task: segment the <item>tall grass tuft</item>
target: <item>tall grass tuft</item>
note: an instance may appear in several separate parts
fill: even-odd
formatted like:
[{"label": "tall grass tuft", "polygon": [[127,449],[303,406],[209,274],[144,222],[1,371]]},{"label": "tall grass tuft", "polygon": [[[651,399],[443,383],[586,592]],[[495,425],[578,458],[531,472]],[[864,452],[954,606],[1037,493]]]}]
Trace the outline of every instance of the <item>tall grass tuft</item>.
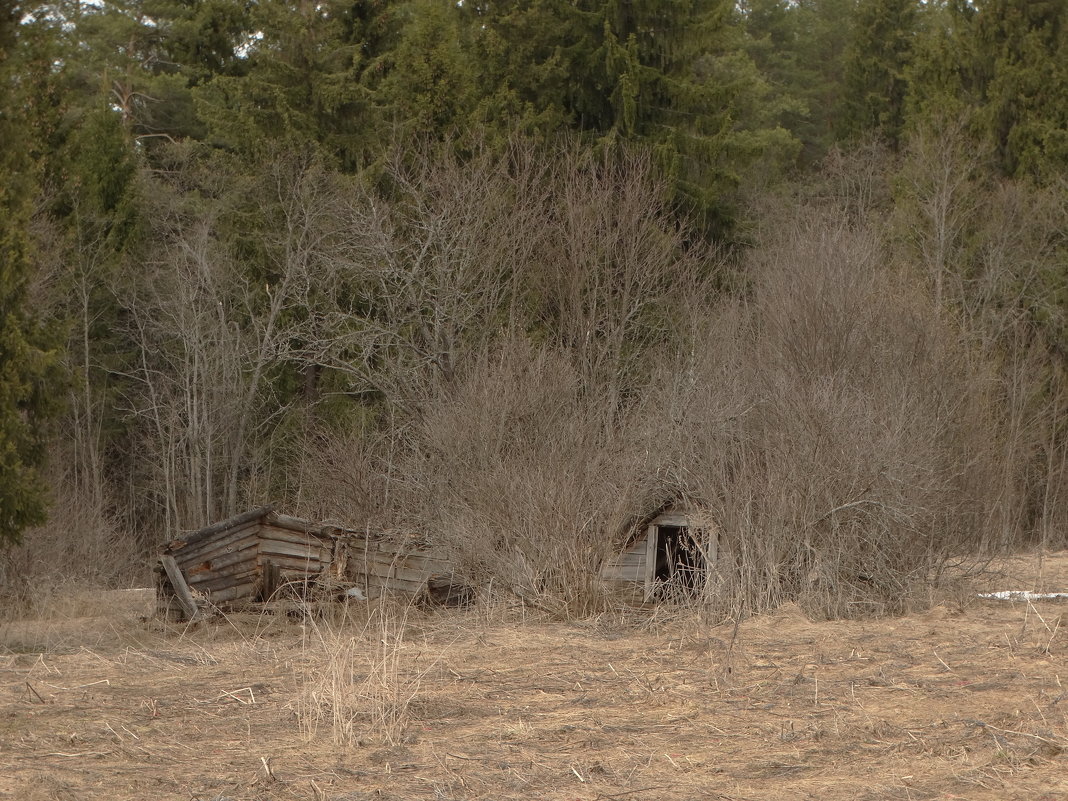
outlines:
[{"label": "tall grass tuft", "polygon": [[361,627],[313,620],[307,622],[303,666],[298,677],[299,684],[296,711],[302,735],[309,740],[327,737],[337,746],[350,747],[372,742],[394,745],[403,742],[410,718],[410,707],[419,694],[423,680],[436,661],[419,670],[415,664],[422,652],[405,641],[408,607],[381,604],[373,608]]}]

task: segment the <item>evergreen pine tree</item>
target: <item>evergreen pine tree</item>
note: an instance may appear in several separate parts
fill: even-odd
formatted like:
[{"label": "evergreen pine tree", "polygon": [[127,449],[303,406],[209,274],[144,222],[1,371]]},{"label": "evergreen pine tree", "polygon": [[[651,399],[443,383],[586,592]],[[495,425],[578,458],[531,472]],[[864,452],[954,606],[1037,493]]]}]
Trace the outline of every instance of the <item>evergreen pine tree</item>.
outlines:
[{"label": "evergreen pine tree", "polygon": [[784,127],[800,140],[803,146],[802,159],[808,163],[818,160],[834,142],[842,103],[843,83],[843,59],[849,40],[849,27],[842,22],[850,19],[855,0],[749,0],[741,4],[744,14],[748,51],[773,90],[774,112]]},{"label": "evergreen pine tree", "polygon": [[906,102],[906,127],[913,129],[923,128],[929,120],[969,117],[980,102],[977,92],[976,71],[975,8],[964,0],[944,0],[925,4],[918,15],[918,31],[912,59],[906,70],[909,90]]},{"label": "evergreen pine tree", "polygon": [[307,0],[267,0],[252,6],[248,40],[243,47],[245,62],[242,70],[214,76],[193,89],[199,115],[208,127],[210,143],[249,155],[267,141],[316,142],[348,169],[355,169],[374,157],[376,143],[380,142],[380,127],[371,86],[389,65],[381,56],[386,42],[391,42],[393,10],[387,0],[375,0],[311,2]]},{"label": "evergreen pine tree", "polygon": [[482,135],[484,131],[473,131],[478,101],[476,86],[477,65],[473,58],[468,27],[464,24],[467,11],[461,6],[440,0],[413,0],[397,9],[396,43],[380,56],[373,69],[367,71],[365,83],[375,91],[374,104],[384,124],[409,134],[448,136],[467,133]]},{"label": "evergreen pine tree", "polygon": [[911,58],[915,40],[918,6],[917,0],[860,0],[856,8],[852,29],[852,37],[845,56],[844,73],[845,91],[844,106],[840,121],[840,135],[849,138],[873,133],[880,135],[892,146],[898,145],[903,128],[907,83],[906,68]]},{"label": "evergreen pine tree", "polygon": [[1060,0],[988,0],[976,4],[977,76],[982,88],[983,118],[995,145],[1000,165],[1006,174],[1035,176],[1045,181],[1063,176],[1068,165],[1068,7]]},{"label": "evergreen pine tree", "polygon": [[28,307],[27,285],[32,268],[27,228],[35,193],[35,166],[30,156],[30,129],[34,94],[18,56],[18,29],[22,14],[19,4],[6,5],[0,13],[0,543],[17,541],[24,528],[44,522],[46,511],[46,490],[39,472],[44,456],[42,424],[51,404],[46,384],[53,355],[44,348],[44,338]]},{"label": "evergreen pine tree", "polygon": [[725,0],[678,0],[624,3],[617,0],[584,0],[578,3],[509,1],[472,10],[469,23],[475,27],[476,62],[482,66],[480,118],[549,133],[565,125],[584,134],[606,149],[625,142],[638,142],[651,148],[666,171],[674,177],[680,204],[712,229],[728,227],[732,212],[729,203],[742,180],[757,163],[778,170],[796,155],[796,140],[779,125],[771,89],[744,50],[742,28],[732,3]]}]

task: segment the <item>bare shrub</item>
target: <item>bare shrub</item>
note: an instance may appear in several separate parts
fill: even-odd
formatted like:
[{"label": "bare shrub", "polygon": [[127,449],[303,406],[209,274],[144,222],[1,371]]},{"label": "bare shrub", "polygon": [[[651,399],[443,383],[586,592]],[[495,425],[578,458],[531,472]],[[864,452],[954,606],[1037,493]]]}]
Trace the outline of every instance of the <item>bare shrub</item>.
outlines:
[{"label": "bare shrub", "polygon": [[[244,487],[263,488],[254,478],[280,458],[277,433],[300,399],[290,376],[308,368],[319,341],[330,336],[327,327],[338,323],[338,310],[327,301],[337,286],[335,267],[352,253],[350,188],[344,178],[330,171],[308,152],[276,152],[254,182],[231,175],[204,174],[211,168],[177,149],[168,182],[159,184],[153,212],[153,245],[144,280],[115,289],[119,301],[129,310],[130,340],[136,347],[136,360],[129,368],[122,407],[132,432],[125,459],[138,493],[138,519],[156,525],[162,537],[178,528],[199,526],[246,505]],[[240,226],[251,241],[240,241],[233,226]]]},{"label": "bare shrub", "polygon": [[623,408],[646,381],[650,362],[656,358],[658,347],[672,341],[679,321],[679,309],[689,297],[710,292],[709,279],[719,265],[718,257],[672,215],[668,201],[670,193],[643,153],[626,153],[616,161],[598,162],[573,150],[557,154],[541,223],[546,230],[540,261],[529,269],[525,306],[535,312],[529,324],[572,355],[583,382],[596,392],[606,393],[606,409]]},{"label": "bare shrub", "polygon": [[993,534],[1000,499],[997,492],[999,427],[994,412],[991,378],[951,326],[939,321],[929,301],[889,268],[876,236],[866,230],[811,215],[802,216],[753,253],[750,269],[753,285],[750,301],[710,310],[710,321],[682,364],[671,365],[672,407],[680,422],[658,438],[672,443],[684,492],[711,506],[721,525],[721,561],[709,579],[714,599],[742,611],[798,598],[814,611],[835,616],[899,610],[911,584],[926,579],[946,557],[972,550]]},{"label": "bare shrub", "polygon": [[501,342],[480,357],[467,358],[451,387],[421,401],[419,415],[385,432],[316,437],[308,446],[306,505],[325,514],[385,527],[421,531],[450,553],[458,572],[485,591],[500,590],[564,615],[585,615],[600,608],[603,593],[596,579],[600,564],[617,547],[628,519],[639,510],[647,478],[645,450],[617,417],[610,394],[584,382],[572,354],[547,344],[538,345],[518,336]]},{"label": "bare shrub", "polygon": [[816,188],[814,199],[824,201],[834,214],[843,215],[845,224],[879,224],[881,215],[892,207],[892,188],[890,179],[895,158],[886,142],[874,138],[863,140],[848,148],[836,146],[829,152],[813,182]]},{"label": "bare shrub", "polygon": [[[489,264],[501,264],[502,253],[526,255],[507,273],[510,316],[489,329],[459,288],[446,281],[449,255],[441,254],[438,301],[419,307],[419,314],[448,315],[451,303],[467,303],[460,327],[448,336],[448,374],[425,353],[426,371],[410,371],[420,359],[400,359],[404,381],[390,380],[393,361],[361,362],[388,375],[374,385],[403,391],[376,428],[318,443],[304,473],[313,486],[321,475],[353,487],[349,502],[317,505],[417,530],[448,548],[469,580],[505,589],[563,615],[585,615],[605,608],[598,571],[642,513],[678,500],[706,510],[721,539],[721,558],[710,572],[704,600],[735,614],[795,599],[823,615],[854,615],[900,610],[911,587],[931,577],[948,558],[999,542],[1011,522],[1017,491],[1005,487],[997,386],[981,352],[970,346],[954,318],[940,315],[913,274],[897,270],[880,234],[857,221],[886,199],[874,191],[884,174],[870,164],[850,214],[831,208],[826,198],[763,225],[764,235],[744,264],[748,290],[732,297],[713,294],[696,276],[714,274],[720,265],[708,252],[691,246],[660,203],[660,187],[641,160],[616,167],[575,159],[538,174],[524,195],[508,193],[510,168],[499,163],[488,192],[525,209],[506,246],[482,228],[476,236]],[[440,208],[439,183],[462,195],[479,190],[447,167],[442,177],[428,166],[418,182],[408,181],[404,215]],[[434,230],[437,211],[422,225],[406,215],[406,230]],[[405,334],[418,318],[402,314]]]},{"label": "bare shrub", "polygon": [[394,470],[390,458],[400,434],[387,425],[382,430],[353,427],[340,432],[334,426],[318,426],[308,431],[293,469],[298,474],[294,505],[300,512],[314,519],[334,519],[380,528],[391,528],[396,524],[391,519],[391,489]]},{"label": "bare shrub", "polygon": [[1001,498],[999,543],[1008,548],[1028,542],[1064,542],[1063,535],[1049,522],[1061,514],[1066,482],[1063,466],[1068,433],[1062,412],[1065,395],[1063,345],[1068,327],[1063,309],[1066,195],[1063,187],[1036,186],[1020,181],[993,181],[979,169],[988,152],[966,135],[967,119],[940,119],[912,134],[900,172],[896,216],[903,261],[920,267],[929,277],[936,308],[953,313],[996,372],[1000,411],[1006,434],[1001,443]]},{"label": "bare shrub", "polygon": [[666,206],[666,186],[656,178],[647,157],[629,154],[617,163],[600,162],[570,145],[544,152],[518,142],[506,155],[479,154],[468,164],[426,152],[389,166],[389,194],[366,198],[362,246],[351,277],[367,316],[353,321],[334,353],[357,391],[380,393],[385,401],[379,427],[346,434],[317,433],[301,466],[308,488],[325,478],[352,491],[340,504],[314,489],[300,489],[303,507],[362,522],[374,518],[421,531],[450,549],[469,579],[506,588],[570,614],[584,614],[601,604],[596,572],[644,498],[644,441],[629,434],[627,412],[647,382],[653,351],[674,339],[684,298],[700,293],[703,248],[693,243]]},{"label": "bare shrub", "polygon": [[352,393],[381,396],[391,408],[405,414],[432,388],[451,382],[466,353],[478,353],[517,317],[521,291],[545,234],[543,213],[546,168],[531,145],[518,141],[507,153],[478,152],[466,159],[425,142],[395,153],[387,165],[380,185],[359,188],[346,221],[352,234],[352,248],[335,260],[331,302],[340,316],[338,328],[319,341],[315,358],[349,378]]},{"label": "bare shrub", "polygon": [[1063,186],[1045,188],[1004,181],[987,194],[970,236],[973,258],[965,264],[956,304],[997,368],[1003,413],[1008,434],[1003,445],[1003,492],[1016,495],[1014,528],[1006,533],[1005,546],[1034,542],[1057,548],[1068,543],[1068,530],[1054,522],[1068,518],[1068,472],[1065,468],[1068,449],[1068,373],[1065,355],[1068,338],[1068,316],[1064,311],[1065,283],[1064,260],[1068,243],[1063,222],[1068,211],[1068,196]]},{"label": "bare shrub", "polygon": [[611,424],[612,397],[585,383],[566,352],[517,340],[505,344],[467,368],[455,389],[428,406],[414,433],[413,447],[404,466],[406,499],[420,527],[431,532],[454,554],[464,575],[485,586],[492,583],[569,615],[588,614],[598,608],[597,576],[601,561],[609,555],[640,493],[645,458],[639,442],[629,441],[625,426]]},{"label": "bare shrub", "polygon": [[[81,531],[78,570],[112,581],[110,511],[143,524],[130,542],[153,544],[171,528],[198,525],[249,503],[280,502],[311,517],[420,532],[450,550],[468,580],[508,590],[563,615],[590,614],[605,605],[597,572],[643,514],[680,500],[705,511],[721,539],[721,558],[710,572],[704,598],[735,614],[796,598],[825,615],[848,615],[899,609],[908,589],[955,555],[1019,543],[1038,530],[1045,544],[1059,542],[1068,493],[1063,336],[1063,193],[981,183],[974,159],[961,157],[959,130],[920,134],[900,161],[876,142],[829,156],[823,175],[790,206],[766,211],[751,252],[723,271],[724,262],[665,205],[669,192],[644,153],[595,156],[570,143],[543,148],[516,138],[506,150],[399,147],[372,185],[333,173],[308,154],[281,153],[243,186],[179,150],[156,182],[143,275],[107,290],[121,306],[125,351],[118,363],[91,352],[89,291],[98,277],[82,275],[79,369],[106,373],[107,393],[85,374],[67,426],[75,446],[69,500],[58,500],[55,527]],[[25,549],[5,555],[6,585],[37,575]],[[32,533],[33,559],[42,565],[63,562],[46,533]],[[104,414],[114,396],[122,399],[117,415]]]},{"label": "bare shrub", "polygon": [[142,554],[136,549],[134,537],[98,508],[88,494],[80,494],[61,483],[56,483],[48,523],[24,533],[21,544],[0,551],[0,607],[6,614],[33,617],[47,617],[60,611],[75,615],[79,612],[65,600],[88,588],[146,586],[150,584],[148,568]]},{"label": "bare shrub", "polygon": [[918,130],[910,137],[899,175],[900,186],[895,211],[904,240],[914,256],[913,260],[926,272],[930,280],[935,308],[939,311],[951,297],[960,303],[968,292],[965,288],[966,271],[959,268],[965,261],[963,250],[968,229],[977,216],[984,196],[980,190],[979,167],[987,153],[967,133],[968,119],[959,117],[937,119]]},{"label": "bare shrub", "polygon": [[379,187],[365,187],[350,209],[353,247],[336,266],[335,307],[348,313],[347,326],[320,345],[319,360],[350,377],[353,392],[377,393],[402,414],[412,414],[422,399],[453,382],[466,357],[483,355],[501,339],[519,331],[572,352],[585,380],[625,393],[627,381],[640,377],[643,349],[664,339],[668,304],[684,285],[692,285],[704,249],[691,241],[668,207],[669,190],[646,154],[624,153],[618,160],[602,162],[572,143],[540,148],[517,137],[506,152],[480,151],[467,159],[426,144],[393,156]]}]

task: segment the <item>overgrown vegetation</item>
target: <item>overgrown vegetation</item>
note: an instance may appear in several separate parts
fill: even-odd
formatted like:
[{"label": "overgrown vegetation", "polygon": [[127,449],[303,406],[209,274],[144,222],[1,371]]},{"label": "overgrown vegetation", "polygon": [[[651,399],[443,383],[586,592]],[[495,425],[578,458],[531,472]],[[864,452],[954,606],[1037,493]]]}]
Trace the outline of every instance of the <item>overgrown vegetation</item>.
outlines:
[{"label": "overgrown vegetation", "polygon": [[[127,0],[100,5],[16,3],[3,22],[4,134],[0,362],[0,535],[25,541],[0,558],[0,590],[23,597],[42,568],[114,583],[172,533],[269,501],[311,517],[418,532],[449,549],[467,578],[573,617],[605,608],[597,571],[648,511],[679,500],[704,508],[720,529],[720,557],[702,600],[733,615],[792,600],[832,617],[892,612],[948,562],[1030,544],[1064,545],[1068,503],[1068,287],[1064,126],[1068,20],[1058,3],[849,0],[547,5],[360,2],[242,4]],[[45,493],[37,472],[46,441],[54,519],[38,529]]]}]

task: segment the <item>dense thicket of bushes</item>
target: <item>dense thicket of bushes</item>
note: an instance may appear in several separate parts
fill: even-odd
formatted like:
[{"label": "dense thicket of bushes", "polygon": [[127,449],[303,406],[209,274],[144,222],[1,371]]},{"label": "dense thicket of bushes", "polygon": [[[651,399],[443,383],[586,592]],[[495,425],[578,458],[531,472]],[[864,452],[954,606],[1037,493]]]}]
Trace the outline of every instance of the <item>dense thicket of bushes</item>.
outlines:
[{"label": "dense thicket of bushes", "polygon": [[[467,576],[533,596],[547,596],[577,613],[605,602],[595,579],[598,566],[619,547],[630,523],[666,501],[681,500],[707,508],[720,528],[721,561],[708,579],[707,602],[751,610],[795,598],[830,616],[899,610],[915,589],[934,578],[948,561],[1036,541],[1062,542],[1058,531],[1043,529],[1059,512],[1065,475],[1057,467],[1044,475],[1043,505],[1036,508],[1025,478],[1055,451],[1056,409],[1036,402],[1050,387],[1031,359],[1009,362],[988,328],[935,303],[924,275],[897,242],[887,218],[870,210],[856,219],[826,199],[781,202],[763,218],[757,242],[736,260],[692,246],[685,232],[655,212],[662,189],[634,163],[626,170],[627,186],[603,185],[604,198],[582,206],[597,213],[571,250],[618,253],[604,274],[559,278],[550,308],[565,309],[579,336],[558,322],[542,326],[547,287],[500,319],[456,360],[448,377],[428,363],[417,388],[407,384],[386,425],[312,438],[302,463],[303,505],[310,513],[425,531],[452,550]],[[591,193],[605,177],[578,164],[563,173],[545,174],[538,202],[568,208],[576,174]],[[565,234],[562,227],[537,225],[527,235],[544,242]],[[524,250],[533,260],[557,248],[544,244]],[[624,364],[618,341],[635,347]],[[631,208],[648,209],[638,225]],[[512,277],[529,269],[519,258]],[[576,218],[573,210],[542,214]]]}]

